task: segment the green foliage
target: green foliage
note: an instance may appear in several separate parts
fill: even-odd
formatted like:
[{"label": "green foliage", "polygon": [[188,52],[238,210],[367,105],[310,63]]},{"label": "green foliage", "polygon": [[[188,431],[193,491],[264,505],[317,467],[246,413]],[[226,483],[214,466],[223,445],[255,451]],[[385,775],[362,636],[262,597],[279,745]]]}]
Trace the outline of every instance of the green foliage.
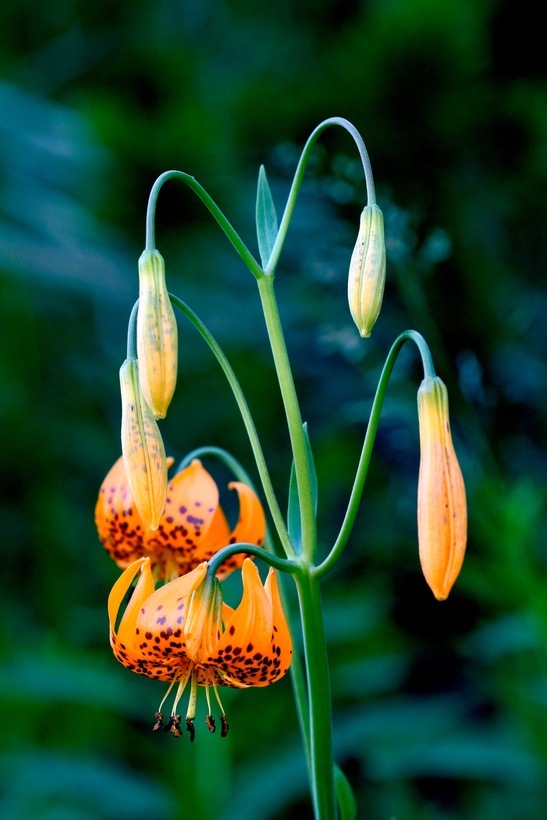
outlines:
[{"label": "green foliage", "polygon": [[[334,700],[336,758],[358,796],[358,816],[411,820],[540,819],[547,801],[546,414],[545,258],[537,240],[544,226],[545,85],[539,72],[540,26],[526,28],[527,9],[511,2],[317,3],[186,2],[29,4],[7,0],[0,6],[0,310],[2,590],[0,814],[8,820],[148,817],[154,820],[309,816],[304,763],[288,681],[266,690],[226,693],[231,729],[227,740],[208,735],[199,714],[195,746],[149,730],[164,687],[132,676],[115,662],[108,645],[105,601],[117,572],[98,544],[92,519],[98,485],[119,453],[118,368],[125,355],[126,320],[137,291],[136,264],[143,247],[146,198],[156,175],[175,166],[206,185],[244,238],[253,236],[253,180],[262,161],[267,165],[273,201],[284,202],[300,146],[321,118],[335,114],[352,119],[366,138],[386,227],[388,270],[384,307],[370,340],[360,341],[347,310],[347,271],[365,188],[347,134],[328,131],[313,155],[277,273],[278,295],[317,469],[320,530],[326,555],[343,517],[377,377],[392,340],[408,326],[425,335],[450,395],[453,430],[467,485],[470,513],[469,557],[449,601],[434,603],[419,572],[416,541],[417,427],[415,401],[420,369],[412,351],[402,353],[390,386],[357,526],[339,569],[324,589]],[[287,440],[252,279],[195,196],[175,185],[161,193],[156,238],[177,291],[202,317],[225,348],[248,397],[280,499],[290,475]],[[202,444],[222,445],[252,471],[250,448],[222,374],[188,324],[181,324],[180,382],[163,431],[169,452],[178,459]],[[527,43],[518,61],[513,43]]]},{"label": "green foliage", "polygon": [[257,235],[259,250],[263,267],[266,267],[275,243],[278,232],[278,224],[276,211],[264,166],[260,166],[256,206],[256,215]]}]

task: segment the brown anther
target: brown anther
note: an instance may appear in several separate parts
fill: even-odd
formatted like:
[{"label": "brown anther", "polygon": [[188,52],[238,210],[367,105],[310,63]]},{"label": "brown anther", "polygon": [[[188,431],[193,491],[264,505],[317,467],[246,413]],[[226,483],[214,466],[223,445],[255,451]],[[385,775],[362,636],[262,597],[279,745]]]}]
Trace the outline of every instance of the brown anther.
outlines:
[{"label": "brown anther", "polygon": [[165,729],[170,731],[171,734],[175,737],[179,738],[183,735],[180,728],[181,716],[179,715],[171,715],[167,725],[166,725]]},{"label": "brown anther", "polygon": [[195,729],[194,724],[192,719],[187,718],[186,721],[186,728],[189,733],[190,737],[190,742],[194,743],[195,733]]},{"label": "brown anther", "polygon": [[164,717],[162,712],[156,712],[154,716],[156,718],[156,722],[153,727],[152,731],[156,732],[160,729],[163,724],[163,717]]},{"label": "brown anther", "polygon": [[221,737],[226,737],[228,733],[229,727],[226,717],[223,713],[220,717],[221,725]]},{"label": "brown anther", "polygon": [[206,718],[206,725],[208,729],[211,733],[214,733],[216,729],[216,725],[212,715],[208,714]]}]

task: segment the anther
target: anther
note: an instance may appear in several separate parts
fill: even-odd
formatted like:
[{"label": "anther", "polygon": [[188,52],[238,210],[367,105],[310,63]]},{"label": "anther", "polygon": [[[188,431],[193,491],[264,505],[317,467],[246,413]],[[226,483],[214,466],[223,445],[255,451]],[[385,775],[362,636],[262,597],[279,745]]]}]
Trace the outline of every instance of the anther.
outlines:
[{"label": "anther", "polygon": [[226,737],[228,733],[229,727],[226,717],[223,713],[220,717],[221,725],[221,737]]},{"label": "anther", "polygon": [[190,737],[190,742],[194,743],[195,733],[195,729],[193,719],[186,718],[186,728],[189,733]]},{"label": "anther", "polygon": [[211,714],[208,714],[206,718],[206,725],[208,729],[211,733],[214,733],[216,729],[216,725],[214,720]]},{"label": "anther", "polygon": [[163,720],[164,714],[160,711],[159,711],[155,713],[154,717],[156,718],[156,722],[153,727],[152,731],[156,732],[160,729],[163,724]]},{"label": "anther", "polygon": [[171,715],[167,724],[165,727],[165,731],[169,730],[171,734],[175,737],[179,738],[183,735],[180,729],[181,715]]}]

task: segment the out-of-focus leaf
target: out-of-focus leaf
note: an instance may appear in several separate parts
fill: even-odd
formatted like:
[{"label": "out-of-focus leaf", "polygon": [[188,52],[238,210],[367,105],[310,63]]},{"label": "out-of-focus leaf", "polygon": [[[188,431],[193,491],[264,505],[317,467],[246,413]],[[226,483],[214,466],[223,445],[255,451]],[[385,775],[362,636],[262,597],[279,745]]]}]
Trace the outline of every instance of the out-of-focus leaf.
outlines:
[{"label": "out-of-focus leaf", "polygon": [[148,779],[140,772],[133,772],[109,759],[96,756],[55,753],[50,750],[36,748],[20,753],[4,754],[0,756],[0,780],[3,796],[4,817],[15,820],[31,817],[40,820],[65,815],[74,810],[74,817],[92,820],[99,817],[105,820],[162,820],[171,816],[172,805],[169,797],[162,787]]},{"label": "out-of-focus leaf", "polygon": [[340,820],[355,820],[357,812],[357,807],[355,797],[346,776],[339,766],[334,764],[334,774],[336,794],[340,815]]}]

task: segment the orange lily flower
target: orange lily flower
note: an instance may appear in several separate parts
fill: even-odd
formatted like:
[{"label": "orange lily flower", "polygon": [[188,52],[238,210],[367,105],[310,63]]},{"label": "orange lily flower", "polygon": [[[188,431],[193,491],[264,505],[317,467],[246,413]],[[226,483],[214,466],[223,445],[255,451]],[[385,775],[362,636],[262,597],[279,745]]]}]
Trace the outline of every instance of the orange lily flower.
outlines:
[{"label": "orange lily flower", "polygon": [[423,380],[418,392],[418,407],[421,455],[418,489],[418,529],[420,561],[427,582],[438,600],[446,599],[460,571],[465,554],[467,534],[467,511],[464,481],[454,448],[450,431],[447,388],[439,377],[428,377]]},{"label": "orange lily flower", "polygon": [[[264,511],[254,491],[242,482],[233,482],[228,485],[237,491],[239,498],[239,520],[232,531],[219,504],[219,490],[214,480],[197,458],[186,468],[175,475],[168,484],[165,508],[157,529],[152,530],[139,513],[130,491],[122,457],[111,468],[101,486],[95,512],[95,519],[100,540],[114,561],[123,569],[140,557],[149,557],[157,580],[170,580],[193,570],[197,565],[213,556],[219,549],[231,543],[246,542],[262,546],[266,529]],[[244,554],[230,557],[220,568],[217,577],[223,578],[243,563]]]},{"label": "orange lily flower", "polygon": [[[241,688],[270,685],[284,676],[290,666],[292,651],[291,639],[280,601],[275,570],[271,569],[263,586],[256,565],[248,558],[243,561],[243,594],[239,605],[235,610],[223,603],[218,580],[206,575],[207,563],[203,562],[190,572],[154,590],[154,581],[149,558],[140,558],[127,568],[113,586],[108,601],[111,646],[118,661],[135,673],[171,683],[156,715],[155,731],[163,724],[162,705],[174,686],[178,684],[171,715],[166,728],[179,738],[181,717],[176,711],[179,700],[189,681],[191,690],[186,725],[193,741],[197,686],[205,687],[208,706],[207,726],[211,732],[215,731],[215,723],[211,714],[210,691],[212,687],[221,711],[222,737],[227,733],[228,723],[217,690],[218,686]],[[115,625],[122,602],[134,578],[140,571],[140,576],[117,629]]]}]

